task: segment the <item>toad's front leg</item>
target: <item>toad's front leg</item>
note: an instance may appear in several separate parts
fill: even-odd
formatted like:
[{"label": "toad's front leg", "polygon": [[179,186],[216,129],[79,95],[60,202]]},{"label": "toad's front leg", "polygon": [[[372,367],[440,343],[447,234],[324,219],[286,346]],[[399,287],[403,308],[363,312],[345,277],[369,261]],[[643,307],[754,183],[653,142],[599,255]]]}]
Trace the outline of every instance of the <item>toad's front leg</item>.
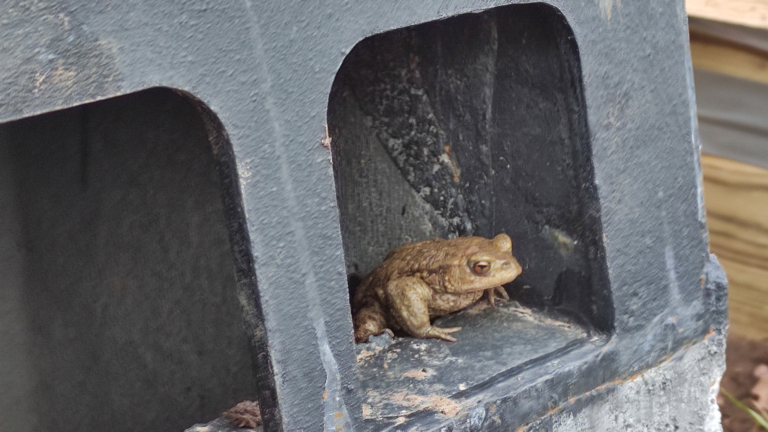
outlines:
[{"label": "toad's front leg", "polygon": [[489,303],[491,307],[495,307],[495,295],[498,294],[506,301],[510,299],[508,294],[505,289],[501,286],[496,286],[496,287],[485,290]]},{"label": "toad's front leg", "polygon": [[399,327],[411,335],[418,338],[435,338],[453,342],[457,340],[449,334],[459,331],[461,327],[440,328],[431,325],[429,315],[429,300],[432,295],[432,290],[421,279],[407,277],[388,282],[386,289],[386,293],[392,319],[396,321]]}]

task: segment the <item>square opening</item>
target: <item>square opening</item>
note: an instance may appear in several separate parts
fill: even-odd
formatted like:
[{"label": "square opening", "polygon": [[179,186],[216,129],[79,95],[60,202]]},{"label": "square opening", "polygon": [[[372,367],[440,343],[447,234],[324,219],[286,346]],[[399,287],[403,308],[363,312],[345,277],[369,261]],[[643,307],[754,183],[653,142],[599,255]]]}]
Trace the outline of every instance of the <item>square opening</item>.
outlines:
[{"label": "square opening", "polygon": [[235,272],[215,160],[202,117],[192,101],[174,91],[159,88],[0,124],[0,347],[0,416],[4,430],[28,431],[47,430],[75,431],[90,430],[182,430],[196,422],[213,419],[237,402],[256,397],[255,380],[236,290]]},{"label": "square opening", "polygon": [[329,100],[328,119],[346,263],[352,299],[357,283],[383,260],[390,250],[407,242],[472,235],[491,237],[503,232],[513,238],[514,254],[524,269],[521,275],[505,288],[513,300],[492,310],[480,304],[437,320],[441,326],[462,326],[455,343],[401,337],[379,351],[359,346],[358,367],[361,376],[365,418],[389,419],[414,415],[437,397],[453,398],[493,382],[497,377],[552,360],[572,347],[613,332],[614,312],[608,281],[598,199],[594,179],[578,49],[573,33],[564,16],[552,6],[537,3],[506,6],[374,35],[358,43],[344,61],[336,77]]}]

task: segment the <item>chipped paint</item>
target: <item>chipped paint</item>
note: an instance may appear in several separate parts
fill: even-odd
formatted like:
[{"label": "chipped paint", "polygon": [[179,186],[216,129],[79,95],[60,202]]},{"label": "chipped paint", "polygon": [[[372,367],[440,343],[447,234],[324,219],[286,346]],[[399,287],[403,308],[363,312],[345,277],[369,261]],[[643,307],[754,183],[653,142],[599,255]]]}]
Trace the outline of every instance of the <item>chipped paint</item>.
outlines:
[{"label": "chipped paint", "polygon": [[544,226],[543,233],[550,242],[554,244],[559,253],[564,256],[570,255],[573,252],[574,248],[578,241],[573,239],[569,234],[562,230],[548,226]]},{"label": "chipped paint", "polygon": [[617,8],[621,6],[621,0],[598,0],[598,4],[601,11],[604,17],[610,22],[612,15],[614,6],[614,2]]},{"label": "chipped paint", "polygon": [[[309,304],[308,316],[314,328],[321,362],[326,376],[325,387],[323,400],[325,430],[352,430],[352,423],[341,390],[341,374],[335,357],[331,349],[321,305],[321,300],[317,293],[317,280],[307,253],[305,229],[296,219],[291,219],[289,223],[292,229],[294,243],[303,245],[299,250],[303,252],[298,258],[300,267],[306,273],[305,296]],[[287,198],[294,208],[301,208],[296,202],[289,161],[280,149],[286,144],[272,86],[272,76],[265,62],[260,62],[260,73],[262,81],[262,91],[273,131],[274,138],[272,143],[279,157],[279,164],[281,175],[288,193]],[[267,58],[264,48],[258,19],[249,0],[245,0],[246,9],[249,16],[251,35],[254,49],[258,57],[263,59]]]}]

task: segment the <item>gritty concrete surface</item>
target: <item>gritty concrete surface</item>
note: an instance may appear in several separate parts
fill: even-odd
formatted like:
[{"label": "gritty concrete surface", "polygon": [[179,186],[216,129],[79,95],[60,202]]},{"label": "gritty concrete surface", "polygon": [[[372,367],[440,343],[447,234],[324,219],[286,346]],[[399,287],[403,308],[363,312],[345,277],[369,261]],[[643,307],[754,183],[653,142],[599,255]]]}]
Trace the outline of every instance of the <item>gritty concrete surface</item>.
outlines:
[{"label": "gritty concrete surface", "polygon": [[525,432],[577,432],[594,431],[607,432],[630,431],[646,432],[687,431],[722,432],[720,412],[716,401],[720,380],[725,368],[725,340],[723,336],[715,334],[705,340],[685,349],[667,361],[624,382],[608,384],[574,400],[556,411],[538,420],[525,428]]}]

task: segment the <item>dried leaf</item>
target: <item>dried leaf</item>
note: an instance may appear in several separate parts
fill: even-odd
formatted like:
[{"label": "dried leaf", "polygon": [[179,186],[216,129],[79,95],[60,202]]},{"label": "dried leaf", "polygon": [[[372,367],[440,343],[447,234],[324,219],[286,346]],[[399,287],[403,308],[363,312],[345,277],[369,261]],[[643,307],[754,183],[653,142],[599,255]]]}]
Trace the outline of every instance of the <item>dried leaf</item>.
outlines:
[{"label": "dried leaf", "polygon": [[235,426],[239,428],[254,428],[262,423],[260,408],[258,402],[248,401],[242,401],[222,414],[222,416],[232,423]]}]

